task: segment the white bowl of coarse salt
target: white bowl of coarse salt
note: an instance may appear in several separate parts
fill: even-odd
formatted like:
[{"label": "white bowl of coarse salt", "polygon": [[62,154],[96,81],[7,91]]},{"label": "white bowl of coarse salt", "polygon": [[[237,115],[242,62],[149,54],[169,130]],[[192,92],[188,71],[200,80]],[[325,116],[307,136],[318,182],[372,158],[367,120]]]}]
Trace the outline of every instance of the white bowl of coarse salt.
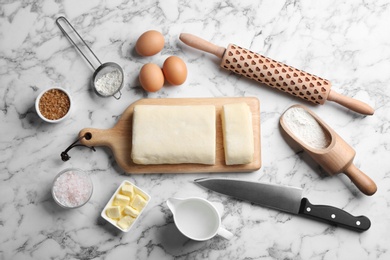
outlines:
[{"label": "white bowl of coarse salt", "polygon": [[91,197],[93,192],[93,184],[91,179],[89,175],[83,171],[79,169],[74,168],[70,168],[62,171],[55,177],[52,188],[52,195],[56,203],[60,206],[67,209],[71,209],[80,207],[87,203]]}]

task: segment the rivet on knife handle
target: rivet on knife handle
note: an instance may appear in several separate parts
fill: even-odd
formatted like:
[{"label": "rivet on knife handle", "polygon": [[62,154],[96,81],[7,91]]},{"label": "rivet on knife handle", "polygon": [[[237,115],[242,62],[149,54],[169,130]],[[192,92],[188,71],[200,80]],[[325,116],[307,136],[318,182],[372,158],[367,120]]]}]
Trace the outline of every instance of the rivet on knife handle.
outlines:
[{"label": "rivet on knife handle", "polygon": [[354,216],[348,213],[343,210],[331,206],[319,205],[314,205],[310,203],[308,199],[303,198],[301,202],[301,206],[299,211],[299,215],[322,221],[330,224],[342,227],[356,231],[361,232],[368,230],[370,228],[371,224],[370,220],[364,216]]},{"label": "rivet on knife handle", "polygon": [[196,36],[184,32],[180,36],[180,40],[186,44],[194,48],[213,54],[221,59],[221,67],[233,72],[282,91],[301,98],[316,104],[322,104],[327,100],[335,102],[356,112],[367,115],[373,115],[374,109],[364,102],[339,94],[331,89],[331,83],[327,80],[274,60],[233,44],[230,44],[226,49],[209,42]]}]

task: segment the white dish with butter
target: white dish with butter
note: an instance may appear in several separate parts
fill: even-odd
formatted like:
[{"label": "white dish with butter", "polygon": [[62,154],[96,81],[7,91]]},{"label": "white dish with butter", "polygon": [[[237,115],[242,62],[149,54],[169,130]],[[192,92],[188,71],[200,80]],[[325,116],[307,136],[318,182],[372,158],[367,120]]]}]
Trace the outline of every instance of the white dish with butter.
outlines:
[{"label": "white dish with butter", "polygon": [[101,213],[102,218],[103,218],[123,232],[128,232],[135,223],[138,220],[145,209],[151,198],[150,195],[129,181],[124,180],[114,193],[106,205]]}]

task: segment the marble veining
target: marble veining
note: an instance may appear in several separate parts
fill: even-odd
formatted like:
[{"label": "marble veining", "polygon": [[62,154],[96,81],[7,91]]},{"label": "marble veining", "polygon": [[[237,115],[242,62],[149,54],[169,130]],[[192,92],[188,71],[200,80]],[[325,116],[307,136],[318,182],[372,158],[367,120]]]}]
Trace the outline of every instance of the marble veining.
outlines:
[{"label": "marble veining", "polygon": [[[390,40],[388,33],[390,4],[386,1],[292,1],[288,0],[234,1],[191,1],[181,0],[159,1],[152,0],[34,1],[2,1],[0,11],[0,259],[309,259],[390,259],[390,225],[390,150],[390,106],[388,89],[390,82]],[[96,152],[81,148],[70,150],[71,161],[61,162],[60,153],[76,138],[79,131],[86,127],[106,129],[113,126],[127,106],[142,98],[228,97],[255,96],[261,101],[261,127],[262,169],[251,173],[221,173],[128,175],[119,168],[110,150],[99,147]],[[223,47],[233,43],[330,80],[336,92],[367,102],[376,109],[374,116],[362,116],[331,102],[316,106],[219,68],[218,58],[191,48],[180,42],[178,37],[181,32],[192,33]],[[371,197],[361,194],[344,175],[328,176],[307,154],[288,144],[282,136],[279,124],[280,115],[293,104],[304,104],[314,111],[356,150],[355,165],[372,177],[379,187],[377,193]],[[367,215],[373,224],[367,232],[358,233],[219,195],[194,184],[193,179],[212,176],[238,178],[301,187],[312,203],[332,205],[343,209],[354,215]],[[236,235],[229,241],[219,237],[203,242],[190,241],[178,231],[165,201],[171,197],[184,197],[198,196],[212,201],[221,213],[223,225]],[[56,18],[62,15],[68,18],[102,62],[112,61],[121,65],[125,73],[125,83],[121,100],[97,97],[88,83],[94,71],[63,35],[55,24]],[[126,178],[152,195],[151,203],[130,233],[121,233],[100,217],[100,212],[119,184]],[[95,190],[90,202],[76,210],[65,210],[56,205],[49,190],[57,172],[70,167],[82,168],[92,176]],[[157,93],[147,93],[139,86],[138,73],[143,64],[153,62],[159,65],[170,55],[177,55],[187,63],[189,73],[185,84],[177,87],[167,86]],[[69,119],[57,125],[44,123],[35,112],[34,101],[40,92],[51,86],[61,86],[70,91],[74,102],[74,109]],[[162,52],[152,57],[140,57],[134,50],[136,40],[144,31],[156,28],[164,34],[166,43]]]}]

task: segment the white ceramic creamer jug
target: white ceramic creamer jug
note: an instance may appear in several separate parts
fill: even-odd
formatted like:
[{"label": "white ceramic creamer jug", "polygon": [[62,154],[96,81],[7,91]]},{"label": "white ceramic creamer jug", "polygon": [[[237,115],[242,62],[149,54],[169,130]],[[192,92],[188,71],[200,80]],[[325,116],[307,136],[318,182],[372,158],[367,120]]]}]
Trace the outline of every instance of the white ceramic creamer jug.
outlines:
[{"label": "white ceramic creamer jug", "polygon": [[221,218],[217,210],[213,204],[202,198],[193,197],[191,198],[182,199],[176,198],[169,198],[166,203],[173,214],[174,221],[176,226],[183,235],[193,240],[200,241],[204,241],[212,238],[216,235],[219,235],[226,239],[232,239],[233,234],[221,226]]}]

